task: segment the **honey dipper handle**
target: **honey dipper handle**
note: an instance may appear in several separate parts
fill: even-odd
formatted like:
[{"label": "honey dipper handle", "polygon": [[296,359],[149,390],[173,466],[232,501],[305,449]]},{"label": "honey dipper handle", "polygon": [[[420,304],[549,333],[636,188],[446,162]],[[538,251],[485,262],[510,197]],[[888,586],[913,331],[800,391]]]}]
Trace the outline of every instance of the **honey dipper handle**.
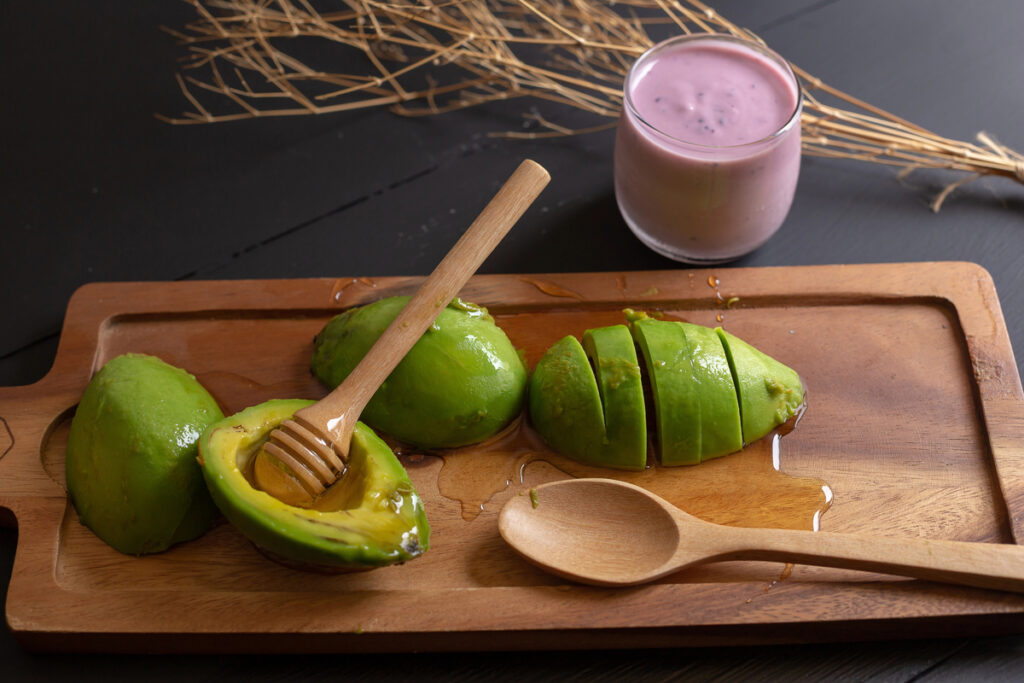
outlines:
[{"label": "honey dipper handle", "polygon": [[386,378],[464,285],[533,202],[550,180],[548,172],[541,165],[526,159],[500,189],[426,280],[365,356],[340,385],[321,401],[296,413],[296,419],[310,426],[326,425],[338,452],[346,454],[354,425],[363,409]]},{"label": "honey dipper handle", "polygon": [[775,560],[803,564],[844,568],[907,576],[933,581],[1024,593],[1024,547],[1010,544],[978,543],[916,538],[897,538],[808,531],[749,529],[738,529],[733,541],[747,548],[729,554],[729,559]]}]

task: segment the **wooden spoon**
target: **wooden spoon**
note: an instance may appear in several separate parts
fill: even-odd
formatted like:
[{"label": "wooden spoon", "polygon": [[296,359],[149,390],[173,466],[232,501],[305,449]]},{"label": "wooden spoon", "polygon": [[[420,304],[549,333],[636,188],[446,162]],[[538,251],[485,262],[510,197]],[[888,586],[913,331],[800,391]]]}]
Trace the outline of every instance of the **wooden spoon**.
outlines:
[{"label": "wooden spoon", "polygon": [[728,560],[765,560],[870,571],[1024,593],[1024,546],[960,542],[914,538],[897,538],[807,531],[730,527],[707,522],[692,516],[642,488],[615,480],[595,478],[558,481],[538,486],[530,494],[513,497],[499,515],[499,530],[503,538],[529,561],[554,574],[583,583],[604,586],[625,586],[645,583],[697,564]]},{"label": "wooden spoon", "polygon": [[291,504],[307,504],[329,486],[343,473],[353,429],[362,411],[382,383],[503,238],[548,183],[550,176],[542,166],[527,159],[517,169],[443,259],[346,379],[328,395],[316,403],[300,410],[271,434],[270,439],[257,456],[254,470],[258,486]]}]

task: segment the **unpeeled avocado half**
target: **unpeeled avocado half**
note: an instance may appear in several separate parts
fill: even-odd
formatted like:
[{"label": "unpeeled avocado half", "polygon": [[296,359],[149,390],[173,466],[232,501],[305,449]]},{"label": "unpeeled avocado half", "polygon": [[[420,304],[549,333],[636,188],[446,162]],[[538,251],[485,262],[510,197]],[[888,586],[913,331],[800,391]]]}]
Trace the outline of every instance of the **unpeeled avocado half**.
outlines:
[{"label": "unpeeled avocado half", "polygon": [[105,542],[121,552],[136,555],[159,552],[175,544],[197,538],[210,528],[219,515],[206,489],[196,458],[198,438],[205,428],[223,417],[217,403],[192,375],[151,355],[127,354],[110,359],[88,383],[72,420],[66,451],[66,478],[69,494],[81,521]]},{"label": "unpeeled avocado half", "polygon": [[403,466],[388,446],[365,424],[357,423],[352,437],[346,473],[310,508],[292,506],[255,487],[251,481],[252,461],[275,427],[312,401],[293,399],[269,401],[246,409],[210,426],[201,437],[199,448],[203,474],[212,497],[227,519],[258,548],[274,559],[301,568],[329,571],[357,571],[405,562],[421,555],[429,546],[429,527],[423,506]]},{"label": "unpeeled avocado half", "polygon": [[626,325],[619,325],[585,331],[582,344],[575,337],[567,336],[550,348],[538,363],[531,378],[529,397],[530,416],[534,428],[555,450],[586,464],[633,470],[643,469],[646,463],[646,430],[641,373],[631,335]]},{"label": "unpeeled avocado half", "polygon": [[[360,418],[374,429],[407,443],[427,448],[452,448],[483,441],[499,431],[519,415],[525,399],[527,379],[525,365],[511,342],[484,308],[455,299],[440,314],[435,322],[413,347],[376,393]],[[332,389],[345,379],[404,306],[410,297],[389,297],[365,306],[351,309],[333,318],[316,337],[311,367],[315,376]]]},{"label": "unpeeled avocado half", "polygon": [[[722,330],[676,321],[657,320],[629,311],[630,331],[643,359],[645,374],[641,381],[648,385],[651,404],[646,406],[643,390],[618,393],[614,413],[629,416],[628,424],[644,421],[647,410],[653,412],[657,456],[663,465],[692,465],[742,449],[743,445],[761,438],[795,414],[805,398],[800,378],[793,370]],[[608,414],[608,391],[598,392],[603,366],[595,361],[596,375],[576,340],[569,336],[555,344],[538,363],[531,381],[529,402],[531,419],[538,432],[555,451],[590,464],[637,469],[644,465],[644,448],[633,441],[624,440],[610,453],[599,445],[609,442],[600,416]],[[587,336],[600,339],[614,327],[587,331]]]}]

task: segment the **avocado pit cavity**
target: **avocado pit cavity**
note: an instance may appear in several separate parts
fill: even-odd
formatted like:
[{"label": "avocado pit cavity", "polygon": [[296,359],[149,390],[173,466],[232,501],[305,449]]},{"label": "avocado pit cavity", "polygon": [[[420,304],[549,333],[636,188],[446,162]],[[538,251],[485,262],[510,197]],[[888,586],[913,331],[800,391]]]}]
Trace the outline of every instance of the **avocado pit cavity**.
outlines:
[{"label": "avocado pit cavity", "polygon": [[313,403],[306,400],[274,400],[248,408],[208,427],[199,441],[203,475],[214,501],[231,523],[267,556],[294,567],[332,572],[364,570],[408,561],[421,555],[429,546],[429,525],[420,499],[403,467],[389,447],[366,425],[358,422],[352,436],[347,471],[335,484],[313,501],[298,484],[279,477],[274,462],[260,462],[259,454],[272,431],[301,408]]}]

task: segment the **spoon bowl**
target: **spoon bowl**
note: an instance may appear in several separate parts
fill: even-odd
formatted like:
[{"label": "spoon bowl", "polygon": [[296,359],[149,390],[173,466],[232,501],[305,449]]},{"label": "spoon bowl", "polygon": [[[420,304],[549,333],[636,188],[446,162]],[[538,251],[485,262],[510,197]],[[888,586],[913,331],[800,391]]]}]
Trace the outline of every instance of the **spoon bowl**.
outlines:
[{"label": "spoon bowl", "polygon": [[916,538],[900,538],[821,532],[731,527],[699,520],[639,486],[611,479],[585,478],[552,482],[535,487],[529,495],[513,496],[502,509],[498,523],[500,535],[524,558],[551,573],[583,583],[604,586],[628,586],[649,582],[694,565],[727,560],[766,560],[878,572],[986,588],[1024,592],[1024,548],[1014,545],[959,542]]}]

